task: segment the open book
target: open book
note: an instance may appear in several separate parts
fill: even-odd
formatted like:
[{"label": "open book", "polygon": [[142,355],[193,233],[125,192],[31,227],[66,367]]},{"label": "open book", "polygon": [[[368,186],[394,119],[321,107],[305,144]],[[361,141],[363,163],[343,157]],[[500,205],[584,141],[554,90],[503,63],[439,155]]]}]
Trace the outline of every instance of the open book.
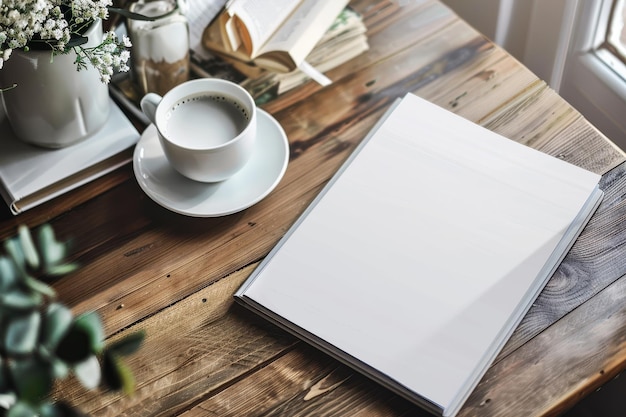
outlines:
[{"label": "open book", "polygon": [[[320,73],[325,73],[356,57],[369,49],[366,31],[362,16],[351,8],[347,6],[337,17],[333,23],[306,58],[306,62]],[[235,66],[242,74],[247,74],[247,79],[240,84],[262,103],[264,98],[271,99],[295,88],[311,79],[310,75],[299,69],[286,73],[277,73],[270,71],[255,72],[247,71],[248,67],[240,64]]]},{"label": "open book", "polygon": [[298,220],[234,295],[237,301],[392,390],[439,415],[455,416],[532,304],[600,203],[599,175],[510,140],[417,97],[409,94],[387,113]]},{"label": "open book", "polygon": [[220,15],[209,24],[203,34],[203,45],[209,50],[236,58],[276,72],[290,72],[297,68],[306,69],[305,58],[311,51],[347,4],[347,0],[231,0],[225,6]]},{"label": "open book", "polygon": [[[190,68],[193,77],[210,77],[226,79],[238,83],[251,93],[258,105],[264,104],[310,80],[312,75],[299,69],[286,73],[279,73],[263,69],[227,55],[212,52],[204,48],[201,41],[203,33],[209,21],[213,20],[222,9],[224,0],[209,1],[201,0],[189,0],[187,16],[190,27]],[[305,59],[319,74],[323,74],[351,60],[369,49],[368,41],[363,16],[348,6],[342,10]],[[120,73],[113,76],[110,90],[115,99],[136,118],[146,124],[150,123],[138,107],[142,95],[128,73]],[[118,27],[119,36],[125,33],[125,26]]]}]

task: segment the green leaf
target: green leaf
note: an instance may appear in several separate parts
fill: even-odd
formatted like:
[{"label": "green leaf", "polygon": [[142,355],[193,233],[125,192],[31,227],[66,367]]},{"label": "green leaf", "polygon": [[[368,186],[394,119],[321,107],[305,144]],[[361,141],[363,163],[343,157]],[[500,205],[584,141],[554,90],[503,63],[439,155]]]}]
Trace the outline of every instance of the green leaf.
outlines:
[{"label": "green leaf", "polygon": [[46,269],[46,273],[51,276],[63,276],[71,273],[78,269],[79,265],[76,263],[66,263],[64,264],[48,266]]},{"label": "green leaf", "polygon": [[55,297],[56,293],[50,286],[30,276],[26,275],[24,278],[24,282],[28,288],[41,294],[52,298]]},{"label": "green leaf", "polygon": [[49,361],[52,370],[52,374],[55,379],[64,379],[69,373],[69,368],[67,364],[59,359],[54,358]]},{"label": "green leaf", "polygon": [[5,293],[11,288],[15,286],[18,281],[19,277],[19,273],[13,263],[8,257],[2,256],[0,259],[0,292]]},{"label": "green leaf", "polygon": [[[108,11],[116,13],[124,17],[129,18],[134,20],[147,21],[154,21],[157,17],[151,17],[134,12],[132,12],[127,9],[118,8],[114,7],[108,7]],[[164,14],[159,16],[157,18],[162,18],[170,15],[179,11],[175,7],[173,10]]]},{"label": "green leaf", "polygon": [[111,344],[107,347],[107,351],[111,352],[112,354],[124,356],[129,355],[137,351],[140,347],[145,337],[145,331],[138,331],[127,336]]},{"label": "green leaf", "polygon": [[61,410],[58,409],[55,403],[45,403],[39,407],[39,416],[42,417],[64,417],[64,415]]},{"label": "green leaf", "polygon": [[58,344],[55,351],[55,355],[61,360],[71,365],[74,365],[87,359],[93,352],[91,348],[90,339],[88,334],[84,330],[73,325]]},{"label": "green leaf", "polygon": [[19,360],[15,360],[10,363],[9,368],[17,395],[20,400],[30,404],[37,404],[44,399],[50,394],[53,383],[53,378],[52,371],[49,365],[35,357],[30,357]]},{"label": "green leaf", "polygon": [[88,312],[79,316],[75,321],[74,326],[84,331],[88,335],[91,349],[94,353],[100,353],[104,347],[104,337],[105,339],[104,331],[100,317],[96,312]]},{"label": "green leaf", "polygon": [[72,36],[66,45],[67,48],[71,48],[85,44],[88,42],[88,38],[83,36]]},{"label": "green leaf", "polygon": [[20,401],[15,404],[7,413],[7,417],[37,417],[37,411],[33,407],[26,403]]},{"label": "green leaf", "polygon": [[52,267],[61,264],[68,252],[67,247],[69,245],[57,241],[52,226],[48,224],[44,224],[39,228],[37,237],[42,259],[43,266],[46,271]]},{"label": "green leaf", "polygon": [[43,404],[40,408],[41,417],[86,417],[86,416],[70,405],[62,401],[58,401],[53,403],[47,403]]},{"label": "green leaf", "polygon": [[41,316],[39,312],[35,310],[30,313],[16,317],[9,321],[6,328],[5,341],[5,348],[7,353],[15,355],[26,354],[32,353],[35,349],[39,332],[41,320]]},{"label": "green leaf", "polygon": [[106,387],[112,390],[117,391],[122,390],[127,395],[132,395],[135,390],[135,379],[130,369],[116,356],[109,353],[105,353],[103,363],[103,379]]},{"label": "green leaf", "polygon": [[122,388],[122,384],[121,377],[117,369],[115,356],[109,352],[105,352],[103,359],[102,372],[103,370],[103,381],[105,386],[110,389],[114,391],[118,391]]},{"label": "green leaf", "polygon": [[23,225],[18,227],[18,236],[19,242],[21,246],[26,264],[31,268],[35,270],[39,268],[40,264],[40,260],[34,243],[31,235],[30,230],[27,226]]},{"label": "green leaf", "polygon": [[43,300],[41,294],[37,293],[32,293],[28,294],[21,291],[16,290],[5,294],[0,294],[0,304],[11,309],[24,311],[38,308],[42,304]]},{"label": "green leaf", "polygon": [[25,265],[26,263],[24,253],[17,237],[12,238],[4,240],[4,247],[6,252],[14,262],[16,267],[21,271],[25,271]]},{"label": "green leaf", "polygon": [[94,389],[100,384],[101,378],[101,373],[100,364],[96,356],[92,355],[86,360],[76,365],[74,369],[75,374],[83,386],[88,389]]},{"label": "green leaf", "polygon": [[72,324],[73,315],[70,309],[59,303],[53,303],[48,306],[44,318],[42,337],[42,344],[46,346],[51,351],[55,350],[59,343],[69,330]]},{"label": "green leaf", "polygon": [[129,367],[125,363],[120,360],[116,360],[118,371],[121,376],[122,384],[122,390],[126,395],[131,396],[134,394],[136,386],[136,382],[133,374]]}]

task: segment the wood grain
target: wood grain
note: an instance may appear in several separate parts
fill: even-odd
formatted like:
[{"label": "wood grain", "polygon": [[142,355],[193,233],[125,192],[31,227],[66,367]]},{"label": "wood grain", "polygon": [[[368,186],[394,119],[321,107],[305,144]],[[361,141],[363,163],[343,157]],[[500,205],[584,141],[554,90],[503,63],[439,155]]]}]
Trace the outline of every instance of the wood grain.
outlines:
[{"label": "wood grain", "polygon": [[549,327],[536,337],[490,369],[483,380],[468,401],[460,416],[556,416],[623,370],[626,363],[626,278],[622,277],[561,319],[556,326]]},{"label": "wood grain", "polygon": [[290,347],[295,341],[290,337],[242,310],[233,308],[232,294],[253,268],[249,267],[203,289],[133,327],[132,331],[141,328],[146,331],[147,337],[141,354],[135,355],[128,363],[135,373],[139,388],[132,399],[111,395],[95,397],[75,384],[59,392],[59,396],[74,399],[74,404],[89,411],[95,416],[175,415],[202,396],[218,391],[247,372],[257,369]]},{"label": "wood grain", "polygon": [[626,220],[626,207],[623,203],[626,197],[626,165],[622,164],[603,176],[600,186],[606,194],[598,210],[534,304],[501,354],[506,355],[523,344],[549,326],[590,299],[626,274],[626,263],[614,261],[626,258],[626,234],[619,225]]},{"label": "wood grain", "polygon": [[461,412],[462,416],[527,416],[556,415],[625,368],[625,278],[626,156],[541,80],[435,0],[398,1],[384,0],[357,0],[350,4],[365,17],[371,50],[329,73],[334,84],[325,88],[311,82],[263,106],[283,125],[290,142],[290,161],[285,177],[266,199],[243,212],[219,218],[197,219],[172,214],[148,198],[140,189],[128,166],[17,217],[1,217],[0,235],[7,237],[21,222],[33,226],[50,221],[62,239],[71,238],[82,270],[53,283],[61,299],[71,305],[76,313],[94,309],[102,314],[108,338],[114,339],[138,328],[148,331],[144,347],[128,361],[138,380],[138,391],[131,399],[115,394],[94,395],[81,389],[72,378],[55,391],[94,416],[427,416],[422,410],[233,304],[232,294],[279,240],[395,99],[411,91],[445,108],[512,139],[603,175],[601,186],[606,194],[602,205]]},{"label": "wood grain", "polygon": [[380,389],[370,381],[308,347],[302,345],[288,352],[266,367],[260,369],[249,377],[202,402],[183,414],[182,417],[217,416],[241,416],[320,415],[383,416],[396,415],[427,416],[429,415],[391,393]]}]

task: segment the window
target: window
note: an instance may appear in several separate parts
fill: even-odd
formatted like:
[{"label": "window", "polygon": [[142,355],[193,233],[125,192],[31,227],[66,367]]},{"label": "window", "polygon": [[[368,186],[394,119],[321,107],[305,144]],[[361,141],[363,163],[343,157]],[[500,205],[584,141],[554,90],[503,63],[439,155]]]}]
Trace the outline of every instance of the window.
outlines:
[{"label": "window", "polygon": [[573,31],[564,68],[562,81],[559,92],[589,120],[620,147],[626,151],[626,33],[624,28],[626,0],[578,0],[576,10],[572,24]]},{"label": "window", "polygon": [[[626,28],[624,24],[626,15],[626,0],[613,0],[604,35],[600,44],[597,48],[595,52],[599,59],[601,60],[619,76],[626,81]],[[597,31],[602,31],[605,27],[599,26]]]},{"label": "window", "polygon": [[[470,2],[463,0],[444,0],[472,22],[475,26],[489,34],[495,32],[494,40],[515,56],[566,99],[594,125],[626,152],[626,0],[477,0]],[[482,14],[475,11],[484,9],[491,12]],[[497,19],[494,31],[492,19]],[[479,2],[484,8],[475,8]]]},{"label": "window", "polygon": [[623,0],[615,0],[613,3],[606,35],[605,48],[609,50],[620,59],[624,62],[626,62],[626,28],[624,25],[626,14],[626,2]]}]

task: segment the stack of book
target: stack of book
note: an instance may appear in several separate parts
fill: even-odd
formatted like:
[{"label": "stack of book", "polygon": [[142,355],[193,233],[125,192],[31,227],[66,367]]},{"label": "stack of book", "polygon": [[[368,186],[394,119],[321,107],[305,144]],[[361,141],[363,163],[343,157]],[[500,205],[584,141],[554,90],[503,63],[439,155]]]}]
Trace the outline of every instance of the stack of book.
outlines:
[{"label": "stack of book", "polygon": [[0,193],[13,214],[18,214],[101,176],[129,162],[132,158],[132,151],[139,138],[139,133],[117,105],[111,100],[109,118],[101,129],[83,141],[60,149],[46,149],[27,144],[16,138],[7,119],[0,116]]},{"label": "stack of book", "polygon": [[[294,1],[274,0],[266,3],[259,9],[254,7],[255,2],[248,0],[240,0],[228,2],[216,11],[216,5],[224,2],[206,4],[199,0],[190,0],[187,14],[190,30],[190,66],[192,77],[213,77],[225,79],[239,83],[248,90],[260,105],[312,79],[324,85],[332,82],[324,74],[368,50],[369,46],[362,16],[347,5],[347,1]],[[128,74],[121,74],[113,79],[112,91],[119,100],[124,101],[139,119],[138,103],[141,97]],[[246,29],[247,35],[238,35],[234,38],[255,39],[256,50],[246,49],[243,43],[233,49],[235,41],[228,38],[226,34],[243,32],[244,21],[252,21],[258,27]],[[289,11],[280,19],[274,14],[269,13],[273,5]],[[277,40],[286,29],[289,33],[288,39]],[[293,8],[281,7],[287,4]],[[233,27],[241,28],[235,32]]]},{"label": "stack of book", "polygon": [[[350,8],[345,8],[306,58],[305,62],[320,73],[325,73],[353,59],[369,49],[365,26],[361,15]],[[274,97],[285,93],[309,81],[313,76],[308,72],[299,68],[287,73],[280,73],[269,71],[263,71],[256,76],[252,74],[241,84],[246,88],[256,97]],[[242,67],[241,71],[246,71]]]},{"label": "stack of book", "polygon": [[366,30],[360,15],[347,6],[348,1],[321,1],[309,0],[295,1],[273,0],[259,8],[255,6],[256,2],[248,0],[237,0],[228,3],[223,10],[205,29],[202,36],[202,43],[206,49],[228,61],[237,69],[247,76],[246,85],[254,92],[267,92],[268,86],[277,88],[276,94],[281,94],[312,78],[324,85],[330,82],[323,73],[348,61],[368,49]]},{"label": "stack of book", "polygon": [[267,0],[263,2],[252,0],[232,0],[225,5],[224,10],[205,28],[202,39],[203,45],[209,50],[276,72],[289,72],[298,69],[340,13],[348,4],[348,0]]}]

